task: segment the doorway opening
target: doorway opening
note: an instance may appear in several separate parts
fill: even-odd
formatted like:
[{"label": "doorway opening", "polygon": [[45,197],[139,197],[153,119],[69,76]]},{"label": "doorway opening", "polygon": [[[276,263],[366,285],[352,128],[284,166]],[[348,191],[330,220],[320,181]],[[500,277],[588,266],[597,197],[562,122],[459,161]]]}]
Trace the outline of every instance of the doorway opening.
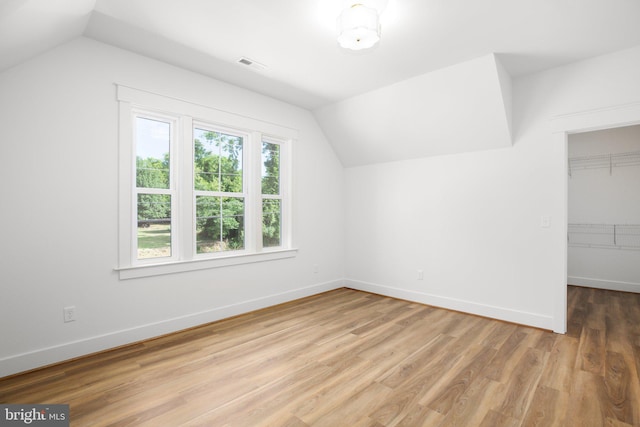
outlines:
[{"label": "doorway opening", "polygon": [[567,282],[571,285],[640,293],[640,205],[640,125],[634,125],[568,135],[568,271]]},{"label": "doorway opening", "polygon": [[[568,237],[569,221],[568,211],[569,203],[568,189],[569,181],[569,160],[568,145],[569,135],[614,128],[636,125],[640,124],[640,102],[613,107],[557,116],[552,119],[551,126],[554,141],[563,147],[565,179],[563,213],[563,234]],[[567,329],[567,299],[568,265],[568,244],[564,244],[563,249],[563,274],[558,279],[553,298],[554,312],[553,328],[555,332],[565,333]]]}]

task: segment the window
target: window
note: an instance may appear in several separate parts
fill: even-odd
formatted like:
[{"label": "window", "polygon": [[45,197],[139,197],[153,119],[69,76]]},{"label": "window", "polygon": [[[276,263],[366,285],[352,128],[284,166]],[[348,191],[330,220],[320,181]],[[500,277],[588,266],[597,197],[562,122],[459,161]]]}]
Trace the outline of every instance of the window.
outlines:
[{"label": "window", "polygon": [[120,102],[120,199],[119,222],[120,249],[118,270],[122,279],[269,260],[295,256],[291,233],[290,154],[292,142],[298,134],[295,130],[182,101],[118,85],[118,98]]},{"label": "window", "polygon": [[272,247],[281,245],[282,237],[281,233],[282,211],[282,195],[280,187],[280,143],[264,140],[262,143],[261,187],[262,199],[262,241],[263,247]]},{"label": "window", "polygon": [[171,156],[171,148],[174,143],[173,133],[174,123],[169,120],[150,115],[136,114],[134,122],[135,160],[135,185],[134,192],[136,203],[136,217],[137,221],[136,242],[136,256],[138,260],[172,257],[172,225],[171,221],[173,208],[171,202],[176,200],[175,193],[175,181],[172,177]]},{"label": "window", "polygon": [[243,146],[245,138],[242,134],[224,132],[203,126],[194,128],[194,184],[196,215],[196,252],[200,254],[225,251],[245,249],[245,192],[243,168]]}]

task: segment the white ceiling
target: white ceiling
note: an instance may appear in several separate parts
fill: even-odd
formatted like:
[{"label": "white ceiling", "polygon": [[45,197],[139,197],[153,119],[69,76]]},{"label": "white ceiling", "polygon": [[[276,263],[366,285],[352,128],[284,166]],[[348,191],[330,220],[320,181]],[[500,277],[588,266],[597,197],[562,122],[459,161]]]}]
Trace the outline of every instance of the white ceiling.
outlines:
[{"label": "white ceiling", "polygon": [[[390,0],[384,18],[381,43],[372,50],[358,54],[343,50],[336,44],[333,12],[341,0],[0,0],[0,71],[47,49],[82,34],[222,80],[252,89],[303,107],[312,109],[428,72],[496,52],[508,72],[515,76],[540,70],[640,44],[640,0]],[[264,73],[241,69],[236,60],[243,55],[268,66]]]},{"label": "white ceiling", "polygon": [[[354,165],[384,161],[390,158],[383,148],[357,159],[359,147],[384,147],[388,142],[357,125],[346,112],[347,106],[358,105],[361,117],[376,117],[376,105],[362,105],[361,99],[401,99],[406,96],[398,92],[414,87],[427,92],[420,95],[434,99],[426,111],[448,96],[442,92],[438,94],[415,78],[437,70],[455,70],[458,65],[493,54],[500,67],[513,77],[640,45],[640,0],[390,0],[382,19],[382,40],[374,49],[356,53],[341,49],[336,42],[335,18],[344,0],[0,0],[0,72],[60,44],[82,35],[258,92],[313,111],[344,165]],[[404,140],[393,147],[393,151],[429,155],[446,154],[447,150],[416,146],[432,143],[424,126],[403,126]],[[495,100],[509,101],[497,88],[487,99],[496,115],[490,118],[493,123],[502,123],[500,133],[508,132],[509,105],[496,105]],[[259,72],[236,63],[243,56],[267,65],[267,70]],[[440,129],[437,134],[444,148],[450,146],[459,135]],[[407,103],[405,116],[415,116],[414,103]],[[495,87],[496,76],[486,74],[486,81]],[[495,130],[483,133],[487,140],[494,138]],[[473,119],[454,111],[457,120]],[[475,105],[485,100],[466,99]],[[386,133],[397,132],[392,123]],[[396,116],[403,117],[403,111],[393,111]],[[456,80],[446,79],[454,87]],[[395,87],[385,93],[384,87]]]}]

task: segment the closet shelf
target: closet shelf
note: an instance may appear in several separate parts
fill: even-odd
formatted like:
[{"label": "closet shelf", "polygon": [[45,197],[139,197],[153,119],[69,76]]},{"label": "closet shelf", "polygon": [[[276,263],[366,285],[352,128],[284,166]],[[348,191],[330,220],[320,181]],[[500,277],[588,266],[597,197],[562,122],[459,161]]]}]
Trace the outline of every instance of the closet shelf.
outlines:
[{"label": "closet shelf", "polygon": [[570,223],[568,226],[568,246],[581,247],[600,248],[630,250],[640,250],[640,224],[604,224]]},{"label": "closet shelf", "polygon": [[596,155],[576,157],[572,157],[568,159],[568,170],[569,176],[572,176],[572,172],[576,170],[603,168],[608,168],[611,175],[613,167],[632,166],[640,165],[640,151],[634,151],[632,152]]}]

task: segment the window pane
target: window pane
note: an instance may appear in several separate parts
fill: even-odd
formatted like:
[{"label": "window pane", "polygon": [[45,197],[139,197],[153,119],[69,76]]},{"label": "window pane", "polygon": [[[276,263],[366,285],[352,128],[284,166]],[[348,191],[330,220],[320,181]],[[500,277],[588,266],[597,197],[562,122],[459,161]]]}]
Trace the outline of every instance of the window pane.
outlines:
[{"label": "window pane", "polygon": [[263,234],[263,247],[268,247],[281,246],[281,201],[277,199],[264,199],[263,202],[262,224]]},{"label": "window pane", "polygon": [[195,190],[243,193],[242,161],[243,138],[238,136],[194,128],[194,186]]},{"label": "window pane", "polygon": [[137,259],[143,259],[165,257],[171,257],[171,195],[145,194],[138,194],[137,203],[137,234],[138,250]]},{"label": "window pane", "polygon": [[196,196],[196,253],[204,253],[244,249],[244,198],[226,198],[220,197]]},{"label": "window pane", "polygon": [[262,153],[262,194],[276,195],[280,194],[280,145],[266,142],[263,142]]},{"label": "window pane", "polygon": [[170,155],[171,123],[139,117],[136,117],[136,186],[139,188],[156,188],[165,189],[169,188],[170,182]]}]

